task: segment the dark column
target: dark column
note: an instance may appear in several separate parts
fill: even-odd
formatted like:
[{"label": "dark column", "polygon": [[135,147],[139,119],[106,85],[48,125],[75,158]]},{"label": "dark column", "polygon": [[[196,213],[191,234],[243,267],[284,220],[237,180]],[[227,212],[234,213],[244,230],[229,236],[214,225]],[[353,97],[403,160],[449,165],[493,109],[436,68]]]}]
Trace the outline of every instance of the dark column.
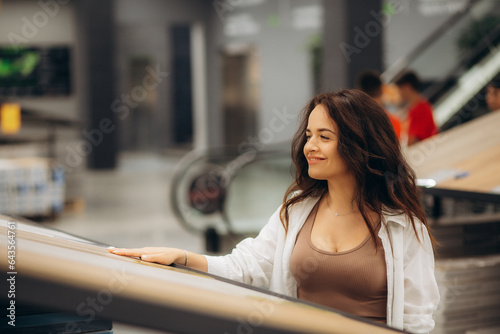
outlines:
[{"label": "dark column", "polygon": [[87,121],[83,137],[86,143],[88,167],[92,169],[108,169],[116,167],[117,159],[117,127],[116,116],[113,112],[111,107],[113,100],[117,98],[114,89],[114,36],[114,1],[88,0],[75,0],[77,23],[78,39],[82,71],[84,75],[82,88],[83,116]]},{"label": "dark column", "polygon": [[191,27],[187,24],[178,24],[172,26],[170,30],[172,57],[172,91],[173,99],[174,139],[176,144],[192,143],[193,137],[193,120],[192,97],[191,62],[190,31]]},{"label": "dark column", "polygon": [[323,53],[322,90],[326,92],[346,88],[354,88],[356,76],[367,69],[382,70],[383,60],[382,38],[384,25],[381,0],[336,0],[334,1],[324,1],[325,21],[323,32]]}]

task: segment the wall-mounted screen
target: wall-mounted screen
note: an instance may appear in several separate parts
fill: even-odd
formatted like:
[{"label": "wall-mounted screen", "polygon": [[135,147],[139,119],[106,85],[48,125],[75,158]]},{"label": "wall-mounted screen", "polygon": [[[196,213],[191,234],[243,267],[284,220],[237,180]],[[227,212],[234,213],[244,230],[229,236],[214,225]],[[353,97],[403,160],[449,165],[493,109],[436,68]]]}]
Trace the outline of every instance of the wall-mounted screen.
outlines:
[{"label": "wall-mounted screen", "polygon": [[0,97],[39,96],[59,96],[69,95],[71,90],[70,51],[68,47],[40,47],[14,48],[6,46],[0,46]]}]

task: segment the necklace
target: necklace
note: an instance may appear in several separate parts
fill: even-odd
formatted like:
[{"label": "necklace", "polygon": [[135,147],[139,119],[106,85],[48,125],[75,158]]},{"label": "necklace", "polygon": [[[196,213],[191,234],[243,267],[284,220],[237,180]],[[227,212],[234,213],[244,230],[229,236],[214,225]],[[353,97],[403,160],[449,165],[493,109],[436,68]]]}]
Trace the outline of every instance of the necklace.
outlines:
[{"label": "necklace", "polygon": [[345,214],[339,214],[339,213],[334,211],[331,207],[329,201],[329,196],[326,197],[326,198],[328,209],[336,216],[345,216],[355,213],[355,211],[350,212]]}]

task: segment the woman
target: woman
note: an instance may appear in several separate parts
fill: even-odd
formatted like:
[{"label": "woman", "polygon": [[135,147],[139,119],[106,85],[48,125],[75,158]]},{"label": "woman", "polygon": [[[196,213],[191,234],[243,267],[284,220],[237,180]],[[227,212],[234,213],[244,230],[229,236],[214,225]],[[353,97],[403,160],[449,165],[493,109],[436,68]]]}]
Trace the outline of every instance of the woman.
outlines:
[{"label": "woman", "polygon": [[114,254],[140,257],[145,261],[167,264],[177,263],[253,285],[266,287],[273,291],[314,302],[386,323],[390,326],[418,333],[427,333],[435,326],[431,316],[440,300],[434,275],[434,261],[432,241],[420,203],[414,173],[403,158],[396,135],[384,110],[369,96],[357,90],[344,90],[337,93],[323,94],[313,98],[304,110],[302,121],[292,143],[292,158],[296,168],[295,181],[286,192],[283,203],[257,237],[246,239],[239,243],[229,256],[214,257],[189,253],[184,250],[167,248],[111,249]]}]

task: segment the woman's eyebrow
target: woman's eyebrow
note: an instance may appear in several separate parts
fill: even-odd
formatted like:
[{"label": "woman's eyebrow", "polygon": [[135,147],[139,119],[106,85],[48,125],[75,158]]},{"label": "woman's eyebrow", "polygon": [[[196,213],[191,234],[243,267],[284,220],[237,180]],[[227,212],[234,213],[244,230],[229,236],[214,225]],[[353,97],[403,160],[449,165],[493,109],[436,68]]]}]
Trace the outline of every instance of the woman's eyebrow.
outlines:
[{"label": "woman's eyebrow", "polygon": [[[316,131],[321,132],[327,131],[335,134],[335,132],[333,130],[325,128],[321,128]],[[311,130],[310,129],[306,129],[306,132],[311,132]]]}]

